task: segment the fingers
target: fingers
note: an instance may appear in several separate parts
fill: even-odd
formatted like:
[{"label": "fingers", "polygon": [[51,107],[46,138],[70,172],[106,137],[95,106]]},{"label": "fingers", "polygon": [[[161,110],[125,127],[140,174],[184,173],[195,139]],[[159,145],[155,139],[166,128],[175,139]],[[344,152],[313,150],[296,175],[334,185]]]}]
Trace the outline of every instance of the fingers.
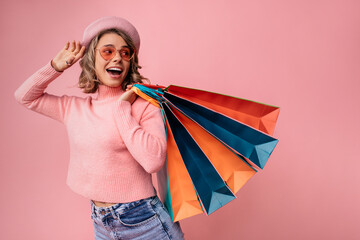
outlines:
[{"label": "fingers", "polygon": [[69,50],[72,52],[74,52],[75,48],[76,48],[76,44],[75,40],[73,40],[71,46]]},{"label": "fingers", "polygon": [[132,90],[130,89],[132,88],[134,84],[131,84],[127,85],[126,91]]},{"label": "fingers", "polygon": [[86,46],[81,46],[79,42],[78,49],[75,53],[76,57],[78,56],[82,57],[84,54],[86,48],[84,47]]},{"label": "fingers", "polygon": [[81,45],[79,41],[77,42],[76,43],[76,47],[74,53],[75,55],[79,53],[81,48]]},{"label": "fingers", "polygon": [[81,45],[80,41],[76,42],[75,40],[71,41],[67,41],[65,45],[61,51],[52,59],[52,65],[56,71],[63,71],[70,67],[80,59],[84,55],[86,47]]},{"label": "fingers", "polygon": [[85,46],[81,46],[80,42],[78,42],[77,47],[74,53],[75,53],[75,61],[76,61],[83,57],[84,53],[86,49],[86,47]]},{"label": "fingers", "polygon": [[126,90],[127,91],[132,89],[135,84],[142,84],[139,82],[135,82],[137,83],[128,84]]},{"label": "fingers", "polygon": [[64,50],[68,50],[70,44],[71,43],[67,42],[64,48]]},{"label": "fingers", "polygon": [[64,49],[76,54],[80,51],[81,45],[79,41],[77,43],[74,39],[71,43],[71,46],[69,41],[68,41],[65,46]]},{"label": "fingers", "polygon": [[73,65],[71,64],[75,63],[75,58],[76,57],[72,56],[70,57],[69,57],[67,61],[67,65]]},{"label": "fingers", "polygon": [[[79,59],[83,57],[84,53],[85,53],[86,47],[81,45],[80,41],[74,42],[76,41],[73,41],[70,48],[69,47],[70,54],[71,52],[71,57],[69,57],[68,62],[72,64],[79,60]],[[69,45],[69,44],[70,43],[66,44]]]},{"label": "fingers", "polygon": [[82,56],[81,57],[84,55],[86,48],[85,46],[82,46],[80,52],[78,53]]},{"label": "fingers", "polygon": [[131,104],[136,100],[137,96],[133,90],[128,90],[120,96],[119,100],[122,100],[130,102]]}]

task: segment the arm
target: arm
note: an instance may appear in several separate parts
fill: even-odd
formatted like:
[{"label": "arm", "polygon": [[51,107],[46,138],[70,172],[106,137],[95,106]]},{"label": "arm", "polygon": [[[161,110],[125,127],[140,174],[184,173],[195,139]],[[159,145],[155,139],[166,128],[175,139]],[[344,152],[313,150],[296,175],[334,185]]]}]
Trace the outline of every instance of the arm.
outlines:
[{"label": "arm", "polygon": [[60,76],[62,72],[71,66],[83,56],[86,47],[81,46],[79,42],[77,44],[73,41],[72,45],[68,42],[62,50],[56,55],[54,59],[27,79],[15,92],[15,98],[19,103],[32,110],[50,117],[61,122],[65,121],[67,107],[71,99],[67,96],[58,97],[44,92],[48,85],[59,76]]},{"label": "arm", "polygon": [[155,173],[161,168],[165,161],[166,153],[166,137],[164,125],[160,109],[150,104],[148,104],[141,118],[139,124],[131,114],[131,102],[119,100],[115,104],[113,111],[113,116],[120,134],[130,153],[148,173]]},{"label": "arm", "polygon": [[67,96],[58,97],[44,92],[48,85],[59,76],[61,75],[61,72],[58,72],[52,67],[50,62],[36,72],[25,81],[15,92],[15,98],[19,103],[32,110],[52,118],[61,122],[64,122],[65,115],[67,106],[69,101],[69,97]]}]

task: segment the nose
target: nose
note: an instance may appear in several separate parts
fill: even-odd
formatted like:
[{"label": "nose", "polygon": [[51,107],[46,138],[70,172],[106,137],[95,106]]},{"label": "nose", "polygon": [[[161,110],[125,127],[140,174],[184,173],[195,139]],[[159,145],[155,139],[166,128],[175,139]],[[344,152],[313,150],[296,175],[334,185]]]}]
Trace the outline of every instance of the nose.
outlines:
[{"label": "nose", "polygon": [[112,60],[115,62],[123,60],[122,59],[120,53],[120,52],[118,49],[115,53],[115,55]]}]

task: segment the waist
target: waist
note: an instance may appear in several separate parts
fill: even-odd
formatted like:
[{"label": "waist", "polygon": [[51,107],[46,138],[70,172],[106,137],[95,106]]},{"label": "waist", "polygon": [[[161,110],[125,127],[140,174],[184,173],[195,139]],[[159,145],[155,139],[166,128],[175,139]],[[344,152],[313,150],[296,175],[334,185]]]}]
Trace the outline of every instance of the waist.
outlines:
[{"label": "waist", "polygon": [[107,207],[118,204],[119,203],[112,203],[104,202],[96,201],[92,200],[95,206],[100,207]]},{"label": "waist", "polygon": [[125,213],[131,211],[137,211],[135,207],[140,206],[140,205],[144,207],[147,206],[147,207],[151,207],[151,205],[155,205],[157,202],[161,202],[157,195],[154,195],[154,196],[143,199],[137,200],[132,202],[124,203],[119,203],[110,207],[97,207],[91,199],[91,208],[92,216],[95,217],[106,217],[110,215],[110,214],[114,216]]}]

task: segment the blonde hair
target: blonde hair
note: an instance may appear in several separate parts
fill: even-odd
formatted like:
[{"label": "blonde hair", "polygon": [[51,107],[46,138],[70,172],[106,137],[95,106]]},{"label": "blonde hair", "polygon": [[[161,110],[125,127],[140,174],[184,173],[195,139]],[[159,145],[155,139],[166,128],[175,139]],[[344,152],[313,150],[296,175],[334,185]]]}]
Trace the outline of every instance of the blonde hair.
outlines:
[{"label": "blonde hair", "polygon": [[83,57],[79,63],[82,69],[82,71],[79,78],[78,87],[81,88],[84,93],[94,93],[98,90],[98,85],[102,83],[97,78],[95,68],[95,48],[97,45],[99,40],[104,34],[109,33],[115,33],[122,37],[129,46],[135,50],[134,56],[130,59],[130,68],[128,73],[121,85],[122,89],[126,90],[127,85],[142,82],[142,80],[149,80],[138,73],[140,72],[137,70],[142,68],[138,63],[138,54],[134,44],[131,38],[125,33],[117,29],[113,28],[111,29],[107,29],[100,32],[94,37],[90,43],[88,48]]}]

